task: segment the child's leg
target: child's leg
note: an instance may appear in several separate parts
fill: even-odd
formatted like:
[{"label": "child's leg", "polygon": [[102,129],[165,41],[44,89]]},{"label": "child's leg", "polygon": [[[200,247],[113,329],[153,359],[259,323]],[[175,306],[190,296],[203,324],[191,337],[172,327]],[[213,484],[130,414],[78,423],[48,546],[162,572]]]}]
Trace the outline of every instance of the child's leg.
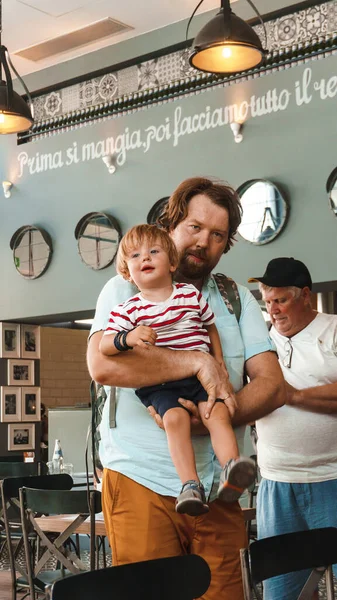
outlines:
[{"label": "child's leg", "polygon": [[209,430],[213,448],[219,462],[222,467],[227,463],[229,459],[238,457],[239,453],[236,438],[232,427],[231,420],[228,410],[225,404],[221,402],[216,402],[208,419],[205,418],[205,412],[206,402],[199,402],[198,406],[200,415],[204,425]]},{"label": "child's leg", "polygon": [[167,437],[170,454],[174,465],[182,483],[191,480],[199,481],[196,469],[194,452],[191,439],[190,422],[190,416],[188,412],[182,408],[171,408],[164,413],[163,420],[164,427]]},{"label": "child's leg", "polygon": [[210,432],[211,439],[214,451],[222,467],[218,492],[218,498],[225,502],[233,502],[238,500],[245,489],[253,483],[256,477],[256,467],[255,463],[252,459],[244,457],[240,457],[234,432],[231,425],[231,419],[227,407],[222,403],[216,403],[208,419],[205,419],[205,402],[199,402],[199,411],[203,422]]},{"label": "child's leg", "polygon": [[181,408],[170,408],[163,414],[163,422],[167,437],[170,452],[172,460],[183,485],[180,493],[177,498],[175,508],[177,512],[193,516],[197,516],[208,512],[209,508],[206,501],[204,488],[200,482],[196,469],[194,452],[190,432],[190,416],[188,412]]}]

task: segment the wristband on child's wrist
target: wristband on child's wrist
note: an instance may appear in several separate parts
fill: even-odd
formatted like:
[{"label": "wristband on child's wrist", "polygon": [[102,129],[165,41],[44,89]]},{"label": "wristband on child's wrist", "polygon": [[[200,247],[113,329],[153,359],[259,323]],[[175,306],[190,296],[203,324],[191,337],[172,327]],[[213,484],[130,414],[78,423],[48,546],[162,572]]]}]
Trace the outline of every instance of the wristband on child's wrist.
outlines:
[{"label": "wristband on child's wrist", "polygon": [[115,335],[114,340],[114,344],[116,349],[120,352],[128,351],[129,350],[134,348],[130,346],[126,343],[126,338],[129,332],[127,331],[120,331]]}]

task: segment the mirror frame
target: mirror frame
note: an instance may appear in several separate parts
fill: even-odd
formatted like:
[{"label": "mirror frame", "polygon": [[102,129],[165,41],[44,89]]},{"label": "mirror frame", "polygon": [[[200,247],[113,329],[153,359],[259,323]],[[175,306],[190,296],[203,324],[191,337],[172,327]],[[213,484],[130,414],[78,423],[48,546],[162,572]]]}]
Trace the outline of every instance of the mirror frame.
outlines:
[{"label": "mirror frame", "polygon": [[329,204],[330,208],[333,213],[336,218],[337,216],[337,204],[335,209],[334,206],[333,208],[331,197],[331,193],[336,183],[336,190],[337,188],[337,167],[332,170],[332,171],[329,176],[326,183],[326,191],[328,195]]},{"label": "mirror frame", "polygon": [[[84,265],[90,268],[95,271],[99,271],[104,269],[108,267],[112,264],[115,259],[122,236],[122,231],[119,222],[114,217],[109,214],[104,212],[95,211],[86,214],[80,219],[75,228],[74,234],[77,242],[78,253]],[[116,251],[112,258],[108,263],[103,266],[99,268],[94,268],[84,260],[81,254],[79,246],[79,241],[82,234],[86,227],[90,222],[93,217],[102,217],[108,220],[110,224],[116,231],[118,235],[118,241]]]},{"label": "mirror frame", "polygon": [[[252,244],[256,246],[262,246],[272,242],[281,234],[285,227],[288,221],[290,213],[290,205],[288,200],[286,196],[282,190],[279,185],[272,181],[264,178],[254,178],[246,181],[237,188],[236,191],[240,198],[241,204],[242,204],[242,198],[241,194],[248,190],[252,185],[258,182],[267,183],[275,188],[282,199],[284,203],[285,207],[285,215],[280,227],[275,234],[266,240],[261,242],[251,241],[247,239],[239,232],[240,225],[237,232],[241,239],[248,243]],[[242,214],[244,215],[244,209],[242,205]]]},{"label": "mirror frame", "polygon": [[[24,225],[15,231],[11,238],[10,243],[10,247],[13,252],[14,264],[15,267],[20,276],[27,280],[35,280],[42,276],[45,273],[49,266],[52,258],[53,250],[52,239],[48,232],[42,228],[35,225]],[[27,276],[21,273],[15,264],[15,251],[18,245],[26,233],[29,233],[29,231],[36,231],[40,232],[42,236],[44,241],[49,249],[49,254],[45,265],[41,272],[37,275],[33,277]]]},{"label": "mirror frame", "polygon": [[157,220],[168,201],[170,197],[171,196],[165,196],[156,201],[152,206],[147,215],[147,223],[150,224],[157,224]]}]

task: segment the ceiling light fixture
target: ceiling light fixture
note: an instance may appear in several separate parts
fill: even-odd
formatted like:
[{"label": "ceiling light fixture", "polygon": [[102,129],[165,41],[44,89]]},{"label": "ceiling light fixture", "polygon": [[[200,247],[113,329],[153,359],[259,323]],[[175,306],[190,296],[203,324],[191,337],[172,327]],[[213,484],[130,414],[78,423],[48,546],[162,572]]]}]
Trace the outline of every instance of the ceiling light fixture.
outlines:
[{"label": "ceiling light fixture", "polygon": [[[251,26],[232,12],[229,0],[221,0],[220,11],[199,32],[193,41],[193,50],[189,60],[190,64],[199,71],[222,74],[231,74],[245,71],[260,65],[267,53],[258,36]],[[247,0],[261,21],[266,39],[266,30],[261,16],[251,0]],[[186,39],[189,26],[197,10],[203,1],[201,0],[192,14],[187,26]]]},{"label": "ceiling light fixture", "polygon": [[[4,134],[19,133],[28,130],[32,125],[34,121],[32,114],[33,110],[32,101],[27,87],[13,65],[10,59],[7,48],[1,44],[2,22],[2,0],[0,0],[0,134]],[[30,105],[30,107],[20,95],[13,90],[13,85],[10,69],[11,68],[22,85],[27,95]],[[2,81],[2,68],[6,79]]]}]

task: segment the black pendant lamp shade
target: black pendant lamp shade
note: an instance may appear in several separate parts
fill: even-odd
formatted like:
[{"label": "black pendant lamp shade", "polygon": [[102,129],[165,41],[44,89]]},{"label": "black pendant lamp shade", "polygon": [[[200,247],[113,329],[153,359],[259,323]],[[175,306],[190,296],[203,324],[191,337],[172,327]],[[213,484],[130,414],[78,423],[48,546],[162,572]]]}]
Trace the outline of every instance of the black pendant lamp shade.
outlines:
[{"label": "black pendant lamp shade", "polygon": [[[19,133],[27,130],[33,125],[33,118],[29,106],[21,96],[13,90],[12,79],[6,57],[7,49],[2,44],[0,47],[0,63],[6,80],[0,80],[0,134],[4,134]],[[16,73],[18,75],[18,79],[23,83],[19,75]]]},{"label": "black pendant lamp shade", "polygon": [[251,26],[232,12],[229,5],[229,0],[222,0],[220,12],[202,28],[194,40],[192,53],[190,57],[190,63],[194,68],[206,72],[224,74],[229,74],[246,71],[260,65],[268,51],[263,49],[260,39]]}]

